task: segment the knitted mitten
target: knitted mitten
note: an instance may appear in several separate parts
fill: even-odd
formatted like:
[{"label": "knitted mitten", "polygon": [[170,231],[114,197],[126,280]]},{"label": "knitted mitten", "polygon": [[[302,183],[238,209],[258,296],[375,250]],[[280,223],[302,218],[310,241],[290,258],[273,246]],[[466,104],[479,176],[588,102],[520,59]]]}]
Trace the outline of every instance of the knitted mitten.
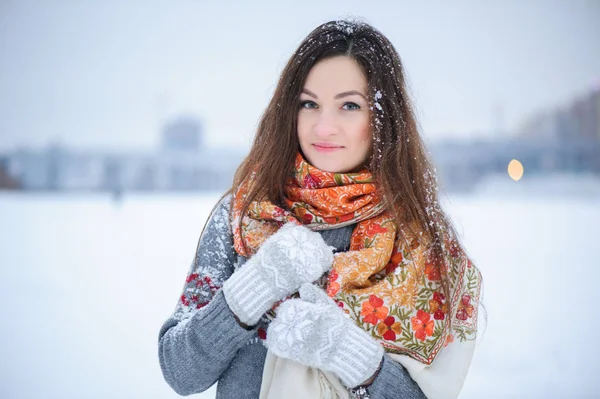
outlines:
[{"label": "knitted mitten", "polygon": [[277,356],[290,359],[308,366],[330,371],[337,375],[346,387],[353,388],[366,381],[376,372],[384,353],[383,347],[366,332],[356,325],[335,303],[324,291],[311,284],[304,284],[300,289],[300,299],[290,299],[281,304],[276,311],[277,317],[269,324],[265,345]]},{"label": "knitted mitten", "polygon": [[249,325],[255,325],[263,314],[273,306],[276,302],[297,291],[303,283],[313,282],[329,269],[333,261],[333,247],[327,245],[319,233],[312,231],[306,227],[288,222],[275,233],[266,239],[256,253],[224,283],[223,288],[225,298],[230,308],[242,323]]}]

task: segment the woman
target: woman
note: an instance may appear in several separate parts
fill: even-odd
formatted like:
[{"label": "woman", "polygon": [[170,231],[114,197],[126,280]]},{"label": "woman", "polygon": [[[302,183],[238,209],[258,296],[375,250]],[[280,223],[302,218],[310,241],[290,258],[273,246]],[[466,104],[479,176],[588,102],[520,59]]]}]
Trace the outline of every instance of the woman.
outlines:
[{"label": "woman", "polygon": [[351,21],[332,21],[315,28],[301,44],[285,67],[271,101],[263,116],[249,154],[236,173],[232,187],[219,201],[202,231],[193,261],[174,314],[164,323],[159,334],[159,360],[166,381],[179,395],[202,392],[218,381],[217,398],[428,398],[458,397],[474,350],[481,277],[458,240],[451,223],[438,204],[436,181],[416,124],[406,92],[402,64],[392,44],[369,24]]}]

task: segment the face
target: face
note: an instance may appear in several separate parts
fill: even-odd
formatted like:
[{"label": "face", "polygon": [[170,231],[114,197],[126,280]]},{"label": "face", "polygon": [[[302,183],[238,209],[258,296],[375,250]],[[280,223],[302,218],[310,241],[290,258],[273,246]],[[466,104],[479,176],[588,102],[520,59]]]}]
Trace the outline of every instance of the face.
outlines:
[{"label": "face", "polygon": [[350,57],[338,56],[317,62],[310,71],[300,97],[300,107],[298,113],[298,137],[303,154],[309,163],[319,169],[329,172],[342,173],[358,171],[362,169],[370,151],[372,134],[370,124],[370,116],[366,94],[367,86],[366,78],[359,64]]}]

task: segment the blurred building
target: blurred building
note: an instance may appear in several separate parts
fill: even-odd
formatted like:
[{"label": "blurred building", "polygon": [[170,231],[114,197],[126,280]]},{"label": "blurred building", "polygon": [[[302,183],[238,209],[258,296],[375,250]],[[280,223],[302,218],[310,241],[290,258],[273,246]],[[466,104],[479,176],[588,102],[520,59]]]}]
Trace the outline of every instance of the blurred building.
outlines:
[{"label": "blurred building", "polygon": [[40,150],[21,149],[4,156],[3,166],[8,179],[19,183],[23,190],[38,190],[141,191],[222,190],[230,186],[236,169],[245,154],[242,150],[212,148],[208,149],[203,147],[203,133],[200,123],[188,117],[170,121],[162,131],[161,147],[153,152],[126,152],[76,151],[56,145]]},{"label": "blurred building", "polygon": [[581,96],[572,100],[563,107],[541,111],[525,120],[517,132],[518,136],[533,138],[578,138],[600,140],[600,87],[593,89]]},{"label": "blurred building", "polygon": [[164,127],[162,133],[162,148],[164,152],[179,153],[197,153],[203,146],[203,138],[204,132],[202,131],[200,123],[195,119],[190,117],[182,117],[169,122]]},{"label": "blurred building", "polygon": [[0,189],[16,189],[20,188],[20,182],[15,179],[9,175],[8,170],[8,161],[9,161],[8,157],[4,157],[0,156]]},{"label": "blurred building", "polygon": [[587,138],[548,138],[544,139],[523,137],[487,140],[449,140],[441,141],[428,145],[442,185],[448,191],[470,191],[489,176],[502,174],[507,176],[507,167],[512,159],[517,159],[522,163],[528,176],[555,174],[593,174],[600,177],[600,141]]}]

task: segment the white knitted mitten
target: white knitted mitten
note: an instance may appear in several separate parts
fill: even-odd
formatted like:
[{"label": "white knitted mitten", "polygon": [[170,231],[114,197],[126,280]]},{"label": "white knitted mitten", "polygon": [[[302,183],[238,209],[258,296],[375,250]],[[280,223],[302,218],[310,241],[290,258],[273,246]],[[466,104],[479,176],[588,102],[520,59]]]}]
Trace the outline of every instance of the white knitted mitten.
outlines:
[{"label": "white knitted mitten", "polygon": [[332,264],[334,247],[327,245],[319,233],[312,231],[306,227],[288,222],[275,233],[266,239],[256,253],[224,283],[223,288],[225,298],[230,308],[243,324],[255,325],[263,314],[268,310],[278,301],[296,292],[303,283],[312,282],[318,279]]},{"label": "white knitted mitten", "polygon": [[276,311],[277,317],[269,324],[265,345],[277,356],[290,359],[308,366],[332,372],[337,375],[346,387],[353,388],[369,379],[376,371],[382,359],[384,351],[380,343],[359,327],[347,316],[323,290],[311,284],[304,284],[300,289],[300,299],[290,299],[281,304]]}]

